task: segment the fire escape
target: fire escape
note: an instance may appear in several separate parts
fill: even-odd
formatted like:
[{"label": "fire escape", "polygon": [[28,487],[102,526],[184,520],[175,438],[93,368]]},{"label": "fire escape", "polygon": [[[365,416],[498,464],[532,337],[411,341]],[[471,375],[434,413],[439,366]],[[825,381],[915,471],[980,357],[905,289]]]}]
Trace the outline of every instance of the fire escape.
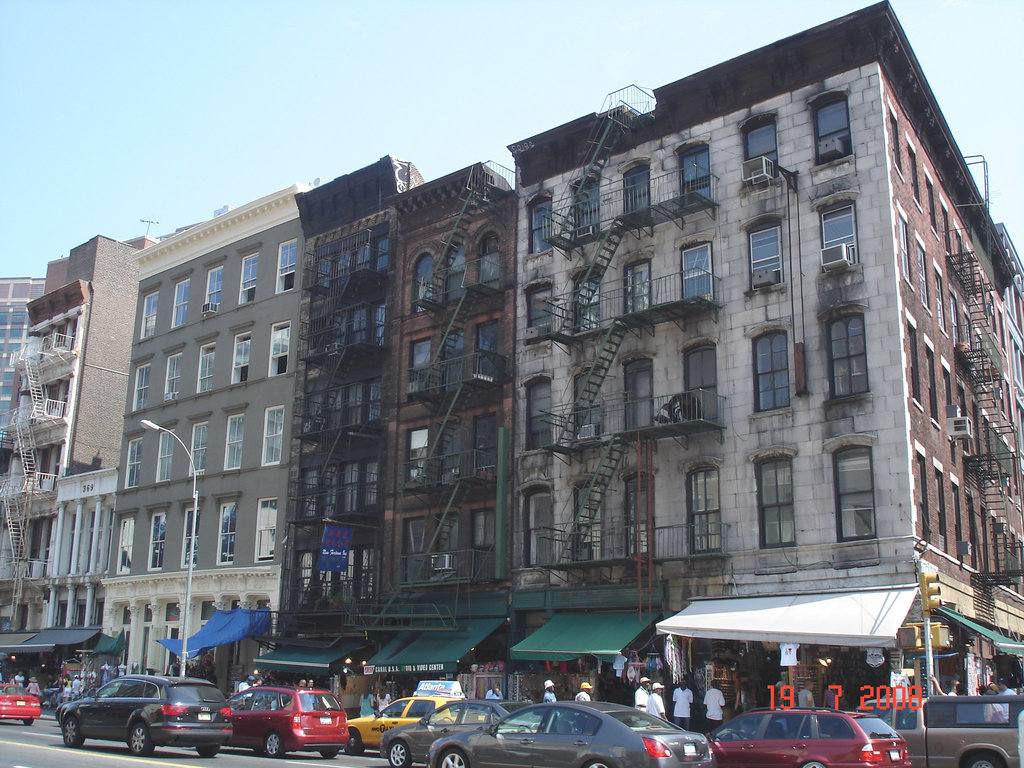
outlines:
[{"label": "fire escape", "polygon": [[[576,490],[571,518],[547,532],[546,565],[560,569],[616,560],[635,560],[640,583],[650,583],[654,557],[654,537],[643,526],[638,502],[636,531],[602,531],[601,512],[609,486],[630,443],[637,442],[638,467],[651,465],[650,445],[645,441],[724,429],[722,399],[717,393],[701,389],[646,396],[601,396],[602,388],[627,332],[653,333],[658,324],[717,314],[722,305],[717,278],[708,265],[653,278],[649,274],[628,276],[619,287],[605,277],[622,240],[629,233],[651,236],[657,224],[672,221],[682,228],[687,215],[717,214],[717,181],[707,168],[679,169],[659,177],[639,176],[628,182],[601,184],[602,172],[623,136],[653,120],[654,100],[650,93],[633,86],[610,94],[587,143],[580,175],[568,187],[565,196],[552,207],[548,242],[571,258],[578,254],[583,260],[572,293],[550,300],[548,323],[534,330],[534,340],[550,339],[574,352],[584,362],[574,383],[572,403],[550,411],[550,443],[545,447],[569,461],[583,460],[589,479]],[[638,490],[638,497],[651,497],[649,483]]]},{"label": "fire escape", "polygon": [[414,307],[433,313],[439,332],[428,362],[408,369],[407,395],[426,404],[437,418],[430,428],[428,445],[404,464],[404,491],[419,495],[434,512],[430,538],[420,553],[402,556],[400,583],[405,586],[480,580],[493,576],[493,552],[455,549],[449,537],[458,522],[460,509],[471,494],[495,489],[497,478],[496,456],[493,450],[463,449],[460,429],[462,413],[478,394],[502,388],[509,374],[509,360],[495,350],[479,349],[469,353],[463,351],[464,328],[481,303],[502,292],[498,253],[481,253],[478,258],[468,259],[465,249],[471,226],[488,215],[499,201],[514,193],[514,172],[491,162],[471,166],[460,193],[450,229],[441,244],[441,255],[429,276],[415,287]]},{"label": "fire escape", "polygon": [[1021,544],[1012,540],[1008,517],[1010,481],[1014,474],[1017,458],[1015,453],[1016,437],[1012,421],[1004,416],[1002,406],[1004,391],[1003,356],[993,328],[992,286],[975,251],[962,244],[946,258],[949,267],[962,287],[967,319],[966,327],[956,326],[955,350],[959,373],[971,386],[975,399],[979,423],[974,425],[972,453],[964,459],[966,474],[977,486],[983,504],[985,524],[991,524],[994,559],[990,562],[982,561],[979,572],[972,575],[979,617],[994,622],[994,586],[1017,584],[1024,574],[1021,558]]}]

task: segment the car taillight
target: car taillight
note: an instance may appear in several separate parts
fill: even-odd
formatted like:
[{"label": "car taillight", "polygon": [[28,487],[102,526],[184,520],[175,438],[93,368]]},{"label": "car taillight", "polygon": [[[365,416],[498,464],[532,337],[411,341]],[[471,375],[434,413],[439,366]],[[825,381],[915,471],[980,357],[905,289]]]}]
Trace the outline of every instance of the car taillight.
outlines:
[{"label": "car taillight", "polygon": [[165,703],[161,705],[161,713],[165,716],[178,716],[186,714],[188,711],[188,707],[183,704],[171,704]]},{"label": "car taillight", "polygon": [[219,712],[225,719],[230,719],[231,715],[231,710],[229,706],[225,706],[220,709]]},{"label": "car taillight", "polygon": [[653,758],[667,758],[672,757],[672,752],[666,745],[656,738],[646,737],[642,737],[644,745],[648,755]]},{"label": "car taillight", "polygon": [[302,714],[297,714],[292,716],[292,722],[294,726],[301,726],[302,720]]},{"label": "car taillight", "polygon": [[861,751],[861,761],[870,764],[879,764],[883,762],[883,756],[882,752],[875,749],[872,744],[866,744]]}]

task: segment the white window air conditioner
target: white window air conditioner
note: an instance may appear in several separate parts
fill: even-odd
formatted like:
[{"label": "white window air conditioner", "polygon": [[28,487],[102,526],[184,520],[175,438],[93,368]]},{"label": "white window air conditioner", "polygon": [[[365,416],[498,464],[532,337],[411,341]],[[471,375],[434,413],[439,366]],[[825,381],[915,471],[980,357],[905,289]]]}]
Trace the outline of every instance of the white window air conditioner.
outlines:
[{"label": "white window air conditioner", "polygon": [[538,341],[543,331],[540,326],[529,326],[524,329],[523,338],[524,343],[530,343]]},{"label": "white window air conditioner", "polygon": [[598,231],[597,225],[590,224],[577,227],[574,232],[574,237],[578,239],[595,236]]},{"label": "white window air conditioner", "polygon": [[752,186],[760,186],[765,185],[772,181],[777,175],[775,163],[769,158],[765,156],[761,156],[744,161],[742,165],[742,181],[746,184]]},{"label": "white window air conditioner", "polygon": [[947,428],[950,438],[955,439],[968,439],[973,437],[973,426],[970,417],[954,417],[952,418],[947,418]]},{"label": "white window air conditioner", "polygon": [[460,475],[460,467],[457,466],[453,467],[449,467],[444,469],[442,476],[442,485],[453,485],[458,482]]},{"label": "white window air conditioner", "polygon": [[820,163],[823,163],[843,157],[849,154],[846,149],[846,143],[843,137],[833,137],[824,139],[818,141],[818,159]]},{"label": "white window air conditioner", "polygon": [[751,282],[752,288],[756,289],[779,284],[781,281],[781,270],[777,269],[763,269],[752,272]]},{"label": "white window air conditioner", "polygon": [[219,303],[207,302],[202,305],[202,312],[203,316],[209,316],[215,314],[219,311]]},{"label": "white window air conditioner", "polygon": [[452,553],[443,553],[432,556],[432,567],[435,572],[450,572],[455,570],[454,565],[454,557]]},{"label": "white window air conditioner", "polygon": [[594,440],[599,438],[601,433],[601,427],[599,423],[588,423],[579,427],[577,434],[577,439],[582,441],[585,440]]},{"label": "white window air conditioner", "polygon": [[848,267],[853,263],[853,248],[844,242],[840,244],[822,249],[821,252],[821,262],[823,269],[827,271],[841,269]]},{"label": "white window air conditioner", "polygon": [[170,401],[178,399],[178,391],[172,391],[164,393],[164,401]]}]

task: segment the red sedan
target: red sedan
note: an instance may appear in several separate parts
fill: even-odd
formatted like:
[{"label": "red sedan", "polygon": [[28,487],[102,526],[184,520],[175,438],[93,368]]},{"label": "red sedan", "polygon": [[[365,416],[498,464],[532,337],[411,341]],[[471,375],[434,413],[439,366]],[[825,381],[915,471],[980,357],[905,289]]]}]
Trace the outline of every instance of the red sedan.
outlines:
[{"label": "red sedan", "polygon": [[0,684],[0,719],[21,719],[25,725],[31,725],[41,714],[40,700],[20,686],[13,684]]}]

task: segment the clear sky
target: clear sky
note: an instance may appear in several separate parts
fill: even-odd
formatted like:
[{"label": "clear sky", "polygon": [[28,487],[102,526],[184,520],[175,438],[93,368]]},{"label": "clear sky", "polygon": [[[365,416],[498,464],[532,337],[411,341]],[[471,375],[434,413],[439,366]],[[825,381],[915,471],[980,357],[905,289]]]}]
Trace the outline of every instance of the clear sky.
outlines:
[{"label": "clear sky", "polygon": [[[651,89],[870,4],[864,0],[586,0],[375,0],[0,0],[0,231],[0,276],[44,276],[45,264],[99,233],[122,241],[143,234],[152,219],[151,234],[164,234],[208,218],[224,204],[240,205],[298,182],[327,181],[390,154],[413,161],[429,181],[480,160],[513,165],[505,146],[600,108],[605,95],[631,83]],[[892,0],[895,9],[963,153],[988,159],[992,218],[1006,222],[1019,250],[1024,246],[1024,160],[1021,152],[1024,3],[1019,0]]]}]

